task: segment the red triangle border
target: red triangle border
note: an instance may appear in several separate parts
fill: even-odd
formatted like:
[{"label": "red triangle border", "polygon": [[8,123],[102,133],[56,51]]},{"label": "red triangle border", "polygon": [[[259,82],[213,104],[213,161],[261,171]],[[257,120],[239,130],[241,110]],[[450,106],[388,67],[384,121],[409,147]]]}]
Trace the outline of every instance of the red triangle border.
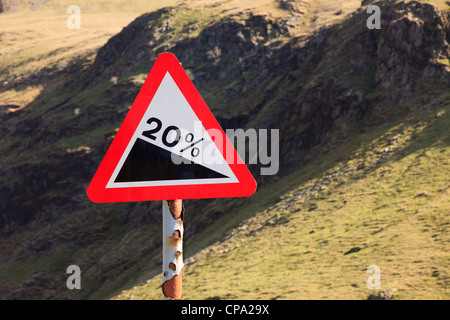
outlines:
[{"label": "red triangle border", "polygon": [[[87,196],[96,203],[184,199],[239,197],[249,197],[256,191],[256,182],[243,162],[188,76],[175,56],[170,53],[164,53],[159,55],[133,104],[118,131],[94,176],[87,190]],[[213,129],[220,130],[224,137],[224,150],[232,150],[237,161],[228,164],[239,182],[235,183],[158,186],[144,187],[112,188],[106,188],[107,184],[148,107],[167,72],[169,72],[171,76],[206,130]],[[218,149],[222,151],[216,142]]]}]

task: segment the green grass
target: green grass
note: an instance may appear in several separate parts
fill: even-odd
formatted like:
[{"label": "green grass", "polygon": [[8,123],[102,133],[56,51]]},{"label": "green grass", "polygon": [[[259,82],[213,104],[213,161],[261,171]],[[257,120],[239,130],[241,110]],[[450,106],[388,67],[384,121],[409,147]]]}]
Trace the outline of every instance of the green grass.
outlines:
[{"label": "green grass", "polygon": [[[321,156],[321,161],[308,164],[289,177],[260,190],[249,200],[243,202],[241,211],[220,219],[190,243],[205,244],[212,235],[224,236],[190,258],[184,272],[183,289],[185,299],[207,299],[215,296],[224,299],[365,299],[373,292],[365,286],[369,275],[365,270],[371,265],[380,266],[382,290],[396,288],[395,299],[449,299],[450,276],[448,247],[450,243],[448,213],[450,209],[450,136],[448,129],[450,122],[448,98],[444,95],[410,115],[406,120],[393,121],[371,128],[370,132],[356,134],[334,152]],[[161,299],[161,276],[157,275],[145,283],[123,292],[116,298],[123,299]],[[361,248],[356,253],[344,254],[356,247]],[[187,245],[186,252],[197,251]]]},{"label": "green grass", "polygon": [[436,60],[439,62],[437,63],[443,64],[449,66],[450,66],[450,60],[446,58],[440,58]]},{"label": "green grass", "polygon": [[45,272],[53,272],[56,274],[60,274],[64,276],[67,266],[67,261],[70,261],[72,257],[76,254],[76,250],[63,249],[59,251],[54,252],[50,255],[43,255],[37,258],[29,260],[22,259],[9,262],[2,264],[2,269],[0,273],[0,280],[2,284],[7,285],[24,281],[27,275]]}]

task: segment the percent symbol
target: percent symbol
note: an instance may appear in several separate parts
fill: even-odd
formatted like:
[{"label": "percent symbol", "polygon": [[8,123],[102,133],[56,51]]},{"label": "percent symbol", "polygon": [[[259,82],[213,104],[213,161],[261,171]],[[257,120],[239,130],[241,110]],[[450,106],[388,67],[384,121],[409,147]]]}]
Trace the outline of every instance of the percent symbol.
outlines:
[{"label": "percent symbol", "polygon": [[193,147],[197,144],[203,141],[205,139],[203,138],[202,138],[195,142],[193,142],[194,140],[194,136],[192,133],[188,133],[190,134],[187,134],[185,139],[186,141],[191,143],[190,145],[180,150],[180,152],[183,152],[189,149],[191,149],[191,153],[192,157],[196,157],[199,155],[200,151],[200,149],[196,147]]}]

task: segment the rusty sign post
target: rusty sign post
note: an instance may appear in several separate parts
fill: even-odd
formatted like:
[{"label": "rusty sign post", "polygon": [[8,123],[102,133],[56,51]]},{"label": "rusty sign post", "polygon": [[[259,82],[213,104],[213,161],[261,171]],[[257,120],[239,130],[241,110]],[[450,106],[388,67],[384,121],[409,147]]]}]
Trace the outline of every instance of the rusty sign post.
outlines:
[{"label": "rusty sign post", "polygon": [[165,299],[176,300],[182,299],[182,281],[183,259],[183,228],[184,208],[182,204],[182,200],[168,200],[162,202],[163,220],[163,268],[162,289]]}]

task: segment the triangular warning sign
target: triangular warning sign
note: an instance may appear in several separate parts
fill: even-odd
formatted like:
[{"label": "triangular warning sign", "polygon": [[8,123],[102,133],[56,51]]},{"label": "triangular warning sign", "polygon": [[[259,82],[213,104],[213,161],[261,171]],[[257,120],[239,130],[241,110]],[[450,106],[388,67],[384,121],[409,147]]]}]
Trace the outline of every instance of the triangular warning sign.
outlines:
[{"label": "triangular warning sign", "polygon": [[91,182],[86,193],[93,202],[118,202],[181,199],[235,197],[244,197],[252,195],[256,189],[256,183],[252,176],[191,81],[174,55],[169,53],[165,53],[158,56],[156,61]]}]

